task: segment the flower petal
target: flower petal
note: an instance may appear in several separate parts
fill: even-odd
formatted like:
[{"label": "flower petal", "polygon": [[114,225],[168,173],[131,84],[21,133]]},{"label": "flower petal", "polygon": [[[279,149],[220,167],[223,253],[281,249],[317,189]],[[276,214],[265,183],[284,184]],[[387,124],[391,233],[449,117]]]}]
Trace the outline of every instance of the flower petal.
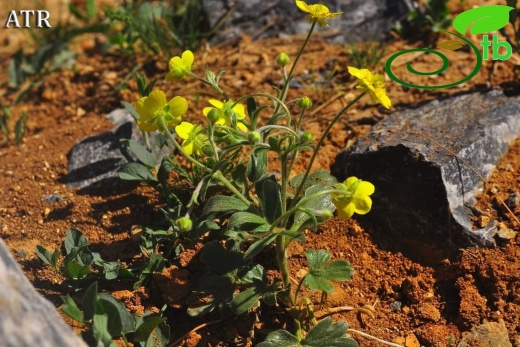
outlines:
[{"label": "flower petal", "polygon": [[361,181],[358,186],[354,196],[359,195],[367,195],[367,196],[372,194],[375,192],[375,188],[373,184],[367,181]]},{"label": "flower petal", "polygon": [[187,50],[182,53],[182,62],[184,63],[184,67],[191,67],[194,61],[194,57],[193,53],[189,50]]},{"label": "flower petal", "polygon": [[143,106],[146,111],[152,114],[156,111],[162,108],[166,105],[166,97],[164,92],[160,90],[153,90],[149,95],[144,102]]},{"label": "flower petal", "polygon": [[222,109],[224,104],[220,101],[215,99],[209,99],[209,103],[215,107],[219,109]]},{"label": "flower petal", "polygon": [[147,98],[148,97],[142,97],[138,99],[136,103],[135,108],[137,112],[140,116],[140,120],[142,118],[149,119],[151,116],[146,110],[144,107],[144,103]]},{"label": "flower petal", "polygon": [[233,107],[233,111],[235,112],[237,116],[236,117],[237,120],[241,120],[245,118],[246,117],[245,113],[245,109],[244,105],[240,104],[238,104]]},{"label": "flower petal", "polygon": [[182,144],[183,149],[185,150],[188,155],[192,155],[193,154],[194,144],[192,140],[184,140]]},{"label": "flower petal", "polygon": [[195,126],[192,124],[188,122],[182,122],[174,128],[177,134],[180,138],[185,140],[189,138],[190,136],[190,134],[193,130]]},{"label": "flower petal", "polygon": [[301,11],[305,12],[310,13],[311,11],[309,7],[304,1],[296,0],[296,5]]},{"label": "flower petal", "polygon": [[346,203],[342,208],[338,208],[338,216],[342,219],[350,219],[356,211],[355,206],[352,202],[348,202],[350,203]]},{"label": "flower petal", "polygon": [[179,117],[185,114],[188,108],[188,103],[187,101],[184,97],[176,96],[169,101],[170,109],[170,113],[171,113],[173,117]]},{"label": "flower petal", "polygon": [[169,70],[181,70],[184,66],[183,61],[184,60],[177,56],[174,57],[169,60]]},{"label": "flower petal", "polygon": [[355,195],[352,200],[353,206],[355,207],[354,212],[362,215],[367,214],[370,210],[372,205],[372,201],[371,199],[368,195],[358,194],[360,195]]}]

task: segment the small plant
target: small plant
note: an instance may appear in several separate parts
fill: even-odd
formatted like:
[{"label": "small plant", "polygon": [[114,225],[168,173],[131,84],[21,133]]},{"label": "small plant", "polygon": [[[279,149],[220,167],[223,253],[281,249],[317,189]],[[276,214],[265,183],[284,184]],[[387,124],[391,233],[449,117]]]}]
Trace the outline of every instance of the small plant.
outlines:
[{"label": "small plant", "polygon": [[[72,2],[69,6],[70,12],[78,19],[83,21],[86,25],[80,26],[69,23],[59,23],[46,30],[31,31],[31,36],[36,46],[35,52],[28,53],[21,49],[16,52],[11,58],[8,65],[8,85],[13,91],[13,96],[10,103],[5,105],[0,104],[0,127],[4,135],[2,142],[7,142],[10,132],[7,121],[11,116],[10,108],[22,101],[24,97],[40,85],[48,75],[62,68],[72,66],[76,53],[68,49],[68,45],[73,38],[85,33],[103,32],[109,27],[96,21],[95,10],[95,0],[87,0],[85,13],[81,12]],[[14,127],[15,139],[17,145],[21,142],[25,133],[27,113],[21,112]]]},{"label": "small plant", "polygon": [[368,41],[358,44],[354,44],[350,47],[345,47],[344,49],[351,63],[359,68],[374,69],[379,63],[385,54],[385,44],[382,42]]},{"label": "small plant", "polygon": [[134,346],[146,346],[161,347],[166,346],[170,336],[170,331],[169,327],[166,323],[166,318],[162,317],[163,312],[157,313],[151,312],[147,312],[141,316],[134,316],[130,314],[122,303],[110,295],[105,293],[98,293],[98,283],[94,282],[86,288],[82,301],[81,310],[70,295],[61,297],[64,303],[61,309],[64,313],[82,325],[88,326],[98,346],[111,347],[120,346],[112,341],[113,339],[121,337],[127,347],[131,341]]},{"label": "small plant", "polygon": [[[334,323],[330,317],[319,321],[313,315],[312,301],[304,294],[304,286],[312,292],[319,291],[325,296],[333,291],[332,281],[348,281],[355,271],[346,260],[334,260],[326,250],[306,250],[308,270],[294,289],[289,273],[288,250],[292,242],[305,242],[304,230],[316,228],[332,216],[336,208],[340,218],[351,218],[355,213],[364,214],[370,212],[375,186],[352,176],[340,183],[326,171],[310,172],[322,144],[334,125],[359,99],[368,94],[374,102],[390,109],[391,103],[384,89],[384,76],[349,66],[348,72],[358,79],[360,94],[338,112],[316,143],[311,133],[302,131],[301,126],[313,102],[306,96],[287,101],[289,87],[296,66],[316,25],[328,26],[327,20],[342,14],[330,12],[327,6],[296,1],[296,6],[306,14],[311,26],[307,37],[289,70],[290,58],[282,52],[278,59],[284,78],[284,85],[276,94],[256,93],[231,99],[219,83],[223,72],[215,73],[207,67],[203,76],[195,74],[195,55],[188,50],[170,60],[166,80],[178,82],[187,79],[194,79],[211,87],[220,95],[220,99],[211,99],[203,111],[206,122],[194,124],[183,120],[188,109],[188,101],[182,96],[167,97],[162,90],[150,90],[141,82],[141,95],[134,108],[125,104],[136,117],[139,128],[145,132],[160,132],[175,155],[160,162],[152,158],[150,150],[135,143],[128,143],[140,162],[127,164],[120,171],[120,178],[143,181],[164,192],[167,204],[165,215],[170,222],[168,230],[158,231],[154,242],[148,242],[150,234],[142,239],[150,246],[161,244],[170,255],[178,253],[185,242],[204,242],[199,259],[206,266],[193,283],[200,300],[187,308],[190,316],[200,316],[217,311],[224,318],[237,316],[257,307],[261,301],[267,305],[282,305],[294,320],[295,331],[278,330],[270,333],[260,346],[357,346],[357,342],[348,336],[347,322]],[[281,279],[268,279],[266,268],[255,260],[260,253],[273,246]],[[175,166],[190,188],[189,194],[177,195],[167,177]],[[294,175],[293,168],[297,158],[303,151],[310,151],[312,155],[305,172]],[[276,154],[280,178],[267,171],[268,153]],[[148,251],[157,254],[157,247],[147,247]],[[291,108],[299,110],[296,115]]]},{"label": "small plant", "polygon": [[124,51],[134,52],[138,47],[152,52],[156,54],[160,52],[166,56],[170,55],[179,47],[187,47],[193,49],[210,30],[200,1],[196,0],[182,1],[173,1],[169,4],[163,3],[154,3],[134,0],[132,1],[125,1],[124,5],[118,9],[107,9],[106,14],[117,29],[111,34],[110,41]]},{"label": "small plant", "polygon": [[423,8],[417,8],[409,12],[406,21],[396,23],[394,29],[400,36],[412,39],[421,39],[428,38],[432,34],[435,36],[448,27],[451,23],[451,19],[447,0],[426,0]]},{"label": "small plant", "polygon": [[52,253],[44,247],[39,244],[36,248],[36,255],[46,264],[52,267],[56,272],[60,273],[69,280],[72,286],[79,289],[86,283],[90,283],[99,279],[103,278],[107,280],[122,279],[134,279],[135,277],[132,272],[125,268],[118,262],[108,262],[103,260],[98,252],[92,252],[89,248],[89,242],[78,229],[68,229],[63,245],[65,252],[65,256],[60,269],[57,264],[61,254],[60,249],[55,249]]}]

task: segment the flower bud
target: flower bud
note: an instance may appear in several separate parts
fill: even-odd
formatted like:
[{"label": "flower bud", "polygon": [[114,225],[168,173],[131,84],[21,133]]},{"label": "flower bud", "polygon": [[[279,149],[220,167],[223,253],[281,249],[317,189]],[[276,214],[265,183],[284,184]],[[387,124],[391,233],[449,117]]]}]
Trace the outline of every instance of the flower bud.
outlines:
[{"label": "flower bud", "polygon": [[327,209],[322,209],[324,210],[316,210],[312,211],[315,216],[318,217],[325,219],[327,219],[331,218],[333,214],[331,210]]},{"label": "flower bud", "polygon": [[306,132],[300,133],[300,138],[301,140],[306,142],[310,142],[312,141],[314,137],[312,133],[308,131],[304,131]]},{"label": "flower bud", "polygon": [[181,231],[186,232],[190,231],[192,229],[193,225],[193,224],[192,220],[188,217],[182,217],[176,220],[176,224],[179,228]]},{"label": "flower bud", "polygon": [[285,53],[280,53],[277,59],[277,63],[282,67],[285,67],[288,63],[289,65],[290,60],[289,56]]},{"label": "flower bud", "polygon": [[212,124],[213,124],[218,121],[221,117],[221,111],[217,109],[213,108],[212,108],[207,115],[207,117]]},{"label": "flower bud", "polygon": [[260,133],[256,131],[252,131],[248,136],[248,139],[250,143],[256,143],[260,141],[262,137]]},{"label": "flower bud", "polygon": [[303,109],[309,109],[313,105],[312,101],[309,97],[305,96],[301,98],[298,103],[298,106]]}]

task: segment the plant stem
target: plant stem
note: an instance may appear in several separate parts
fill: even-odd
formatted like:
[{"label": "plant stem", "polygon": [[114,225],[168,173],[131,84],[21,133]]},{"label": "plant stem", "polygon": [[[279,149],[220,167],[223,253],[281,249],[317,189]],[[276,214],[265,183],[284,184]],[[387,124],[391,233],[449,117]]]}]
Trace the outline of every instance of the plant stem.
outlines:
[{"label": "plant stem", "polygon": [[367,93],[363,92],[355,98],[350,102],[341,110],[340,110],[329,124],[316,145],[315,150],[311,158],[300,184],[297,189],[295,194],[295,198],[291,206],[296,202],[298,197],[302,190],[306,180],[310,172],[315,159],[316,159],[319,150],[325,139],[328,135],[334,125],[344,113],[360,99]]},{"label": "plant stem", "polygon": [[[284,285],[284,288],[289,288],[290,284],[290,279],[288,265],[287,252],[287,248],[285,244],[285,235],[278,235],[276,238],[276,252],[278,267],[281,274]],[[290,294],[289,297],[290,300]]]},{"label": "plant stem", "polygon": [[[177,150],[191,162],[197,166],[205,170],[206,172],[210,173],[214,172],[210,168],[201,163],[188,154],[177,141],[166,126],[164,121],[161,117],[161,129],[164,129],[164,131]],[[247,205],[249,206],[251,203],[243,194],[238,191],[236,187],[224,176],[220,170],[218,170],[212,174],[212,177],[220,181],[226,188]]]},{"label": "plant stem", "polygon": [[282,102],[285,102],[285,100],[291,79],[292,79],[295,68],[311,36],[316,24],[316,20],[314,20],[309,31],[305,40],[297,54],[294,62],[287,76],[285,84],[281,94],[281,98]]}]

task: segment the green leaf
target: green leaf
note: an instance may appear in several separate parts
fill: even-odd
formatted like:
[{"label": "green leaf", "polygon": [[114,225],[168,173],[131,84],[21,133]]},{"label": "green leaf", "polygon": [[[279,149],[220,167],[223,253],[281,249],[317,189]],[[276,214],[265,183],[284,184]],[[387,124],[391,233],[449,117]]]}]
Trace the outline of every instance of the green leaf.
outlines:
[{"label": "green leaf", "polygon": [[[295,215],[293,225],[291,229],[294,230],[300,231],[307,228],[311,229],[315,229],[317,225],[322,223],[329,218],[328,217],[324,217],[317,213],[318,211],[327,210],[334,213],[335,207],[332,201],[330,194],[323,194],[317,196],[306,202],[297,205],[301,209],[310,211],[312,213],[307,213],[300,211],[296,212]],[[331,189],[333,187],[318,185],[314,185],[305,190],[305,197],[309,197],[322,191],[327,189]]]},{"label": "green leaf", "polygon": [[267,337],[265,341],[258,344],[257,347],[299,347],[303,346],[297,337],[284,330],[281,329],[270,333]]},{"label": "green leaf", "polygon": [[456,30],[464,36],[470,27],[469,34],[485,34],[502,28],[509,23],[509,12],[514,9],[513,7],[500,5],[490,5],[486,6],[481,6],[463,12],[456,17],[453,22],[453,25]]},{"label": "green leaf", "polygon": [[162,255],[157,253],[153,253],[151,257],[149,258],[148,263],[145,269],[141,273],[138,281],[134,285],[134,290],[146,284],[151,278],[155,272],[161,271],[164,267],[166,261]]},{"label": "green leaf", "polygon": [[229,272],[237,269],[242,266],[244,262],[242,253],[235,251],[229,251],[224,248],[218,241],[214,240],[207,243],[204,246],[201,253],[201,261],[210,269],[215,272],[219,274],[225,274]]},{"label": "green leaf", "polygon": [[143,315],[137,320],[135,333],[134,336],[134,340],[138,342],[146,342],[155,329],[157,329],[162,323],[167,322],[165,318],[156,313],[148,312]]},{"label": "green leaf", "polygon": [[90,269],[89,266],[80,264],[76,261],[74,260],[70,260],[72,261],[67,262],[66,268],[68,276],[73,279],[80,280],[78,279],[83,279],[90,273]]},{"label": "green leaf", "polygon": [[134,119],[135,120],[139,119],[140,117],[139,115],[133,106],[129,103],[125,101],[122,101],[121,103]]},{"label": "green leaf", "polygon": [[268,158],[267,153],[267,149],[257,149],[253,151],[253,152],[247,166],[247,177],[250,182],[256,182],[265,174],[267,167]]},{"label": "green leaf", "polygon": [[235,297],[222,308],[223,309],[222,313],[224,314],[239,315],[246,312],[256,304],[257,304],[260,299],[264,293],[261,288],[255,287],[251,287],[235,296]]},{"label": "green leaf", "polygon": [[[334,185],[337,181],[335,177],[328,172],[323,170],[319,170],[312,173],[308,176],[302,188],[302,192],[306,191],[309,187],[317,185],[323,187],[330,187]],[[292,178],[290,182],[291,187],[296,188],[301,184],[304,175],[305,174],[301,173]]]},{"label": "green leaf", "polygon": [[302,345],[312,347],[358,347],[358,343],[354,340],[345,336],[348,328],[348,324],[342,321],[334,323],[331,317],[327,317],[319,322],[317,325],[312,328],[302,342]]},{"label": "green leaf", "polygon": [[119,269],[121,268],[121,264],[118,262],[104,262],[103,264],[105,279],[109,280],[113,280],[117,278],[119,274]]},{"label": "green leaf", "polygon": [[233,214],[230,218],[228,222],[227,227],[229,229],[247,224],[259,225],[267,223],[265,218],[254,213],[248,212],[244,212],[240,211]]},{"label": "green leaf", "polygon": [[254,131],[256,128],[258,114],[257,110],[258,108],[255,100],[253,97],[249,97],[246,99],[247,113],[249,116],[250,121],[253,128]]},{"label": "green leaf", "polygon": [[232,213],[238,211],[243,211],[248,209],[248,205],[247,205],[242,201],[236,198],[228,196],[219,195],[211,198],[207,201],[204,207],[203,212],[204,215],[207,215],[218,212],[223,212]]},{"label": "green leaf", "polygon": [[92,324],[93,335],[97,342],[102,344],[103,346],[108,347],[112,344],[112,336],[109,330],[109,319],[108,314],[104,313],[98,314],[96,313],[93,318],[93,326]]},{"label": "green leaf", "polygon": [[309,273],[306,275],[304,283],[308,287],[313,291],[320,290],[330,293],[333,291],[333,284],[328,280],[344,281],[348,281],[353,274],[354,271],[349,262],[343,260],[339,260],[329,263],[331,256],[326,250],[319,250],[317,253],[313,248],[306,251],[307,262],[308,260]]},{"label": "green leaf", "polygon": [[86,3],[86,10],[87,18],[90,19],[94,19],[96,16],[96,0],[87,0]]},{"label": "green leaf", "polygon": [[84,315],[84,319],[87,321],[91,320],[93,317],[96,309],[98,289],[98,281],[94,282],[87,288],[83,297],[82,304]]},{"label": "green leaf", "polygon": [[104,293],[99,293],[97,302],[96,313],[107,314],[109,318],[107,329],[113,338],[119,336],[135,331],[135,323],[133,318],[122,303],[108,294]]},{"label": "green leaf", "polygon": [[26,120],[27,116],[26,112],[21,112],[21,114],[17,121],[15,125],[15,143],[20,144],[25,134],[26,126]]},{"label": "green leaf", "polygon": [[149,168],[155,168],[158,164],[156,159],[151,152],[147,150],[144,146],[133,140],[121,140],[132,152],[136,156],[138,160]]},{"label": "green leaf", "polygon": [[57,263],[60,253],[59,249],[55,249],[53,253],[51,254],[47,249],[40,245],[36,245],[36,255],[46,264],[52,267],[56,270],[57,270]]},{"label": "green leaf", "polygon": [[258,254],[266,247],[270,245],[270,244],[276,240],[277,234],[273,233],[269,234],[269,235],[265,236],[251,244],[247,250],[244,255],[244,261],[248,261],[252,259]]},{"label": "green leaf", "polygon": [[78,248],[80,249],[84,247],[88,246],[88,241],[79,230],[72,228],[71,228],[67,230],[67,232],[66,237],[64,241],[64,246],[67,254],[69,254],[73,248]]},{"label": "green leaf", "polygon": [[155,179],[146,166],[142,164],[138,163],[125,163],[118,171],[118,175],[120,179],[127,180],[135,180],[147,182],[151,182],[155,181]]},{"label": "green leaf", "polygon": [[244,164],[238,164],[233,170],[231,173],[232,178],[233,182],[237,187],[241,188],[245,188],[248,184],[246,176],[246,168]]},{"label": "green leaf", "polygon": [[[259,285],[266,284],[267,280],[265,270],[259,263],[254,265],[250,265],[244,268],[244,270],[241,269],[238,274],[242,281],[251,284]],[[246,273],[242,274],[243,271],[246,271]]]},{"label": "green leaf", "polygon": [[265,218],[269,224],[272,224],[277,218],[281,216],[282,212],[281,189],[280,185],[273,176],[269,176],[255,182],[255,187],[258,197],[260,201],[260,205],[264,214]]},{"label": "green leaf", "polygon": [[169,157],[163,157],[162,161],[157,174],[157,178],[161,184],[165,185],[166,186],[168,182],[170,172],[176,167]]},{"label": "green leaf", "polygon": [[61,297],[64,303],[64,304],[61,308],[62,312],[63,312],[74,320],[83,324],[84,322],[83,317],[83,313],[78,307],[75,302],[69,295]]}]

